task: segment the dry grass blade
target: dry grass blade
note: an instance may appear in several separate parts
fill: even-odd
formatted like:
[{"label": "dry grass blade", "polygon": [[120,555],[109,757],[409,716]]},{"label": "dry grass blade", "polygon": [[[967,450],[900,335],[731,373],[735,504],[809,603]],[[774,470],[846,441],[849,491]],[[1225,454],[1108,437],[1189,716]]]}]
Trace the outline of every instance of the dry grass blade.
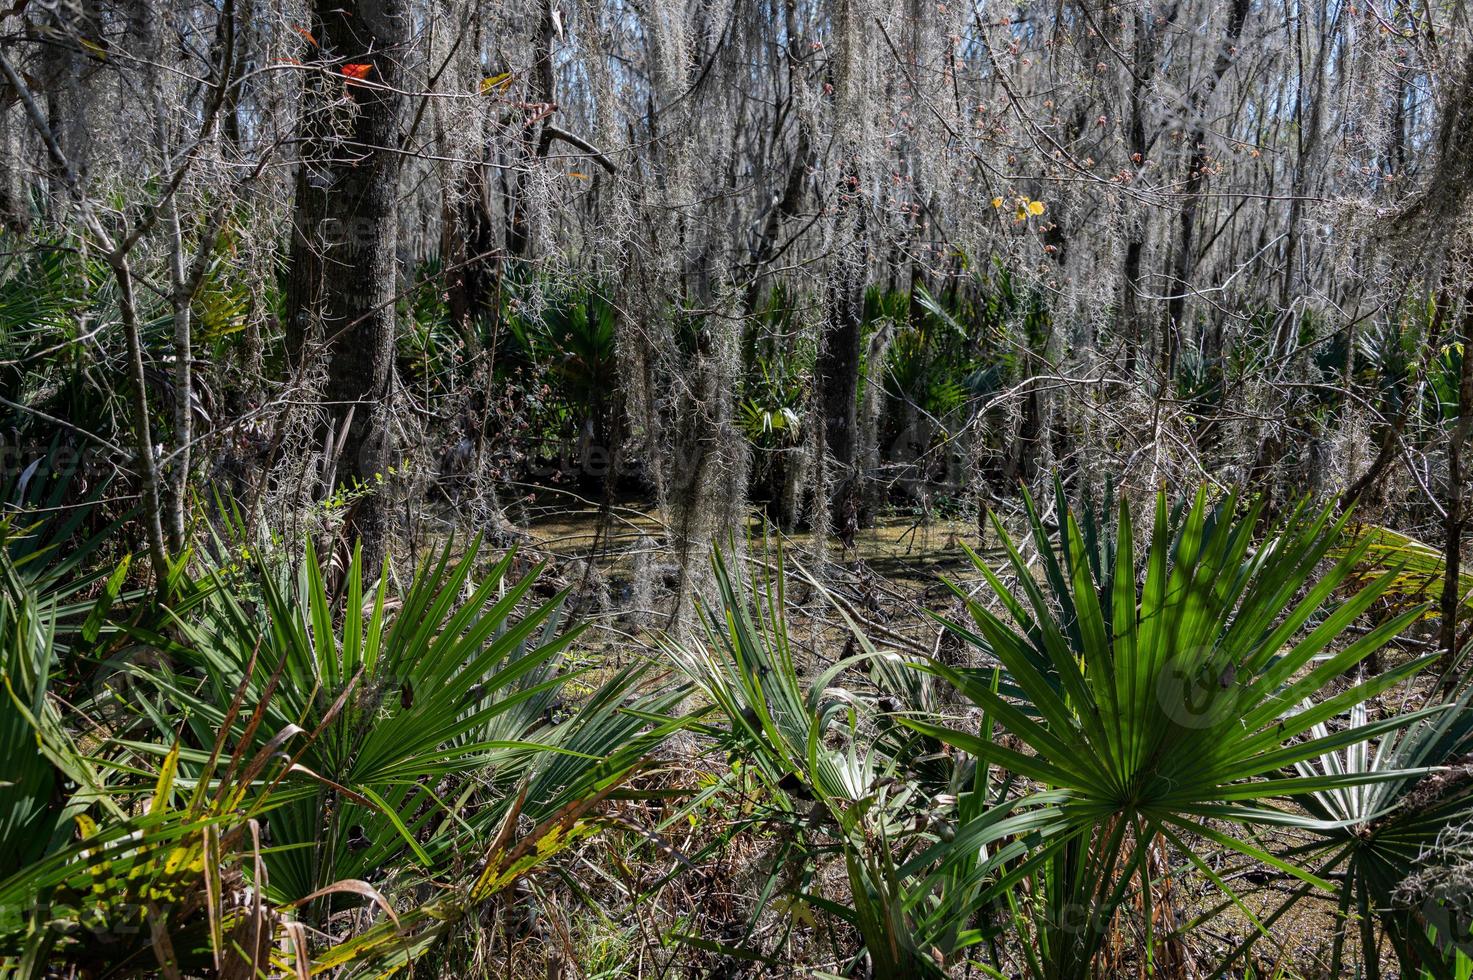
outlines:
[{"label": "dry grass blade", "polygon": [[309,940],[305,926],[301,923],[296,921],[287,921],[282,925],[292,952],[293,971],[297,980],[309,980],[311,964]]},{"label": "dry grass blade", "polygon": [[383,910],[396,927],[400,926],[399,918],[388,899],[377,889],[365,881],[353,879],[335,882],[284,906],[288,908],[298,907],[319,898],[335,894],[355,894],[368,899]]},{"label": "dry grass blade", "polygon": [[157,907],[150,903],[146,910],[145,915],[150,932],[151,944],[162,975],[166,980],[182,980],[182,975],[179,969],[178,961],[168,927],[167,916],[161,913]]}]

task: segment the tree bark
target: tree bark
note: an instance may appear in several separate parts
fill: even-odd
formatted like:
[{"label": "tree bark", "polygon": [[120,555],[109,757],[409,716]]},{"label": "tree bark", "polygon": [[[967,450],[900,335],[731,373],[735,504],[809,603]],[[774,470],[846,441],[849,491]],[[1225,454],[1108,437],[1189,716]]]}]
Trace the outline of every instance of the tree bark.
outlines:
[{"label": "tree bark", "polygon": [[[1130,153],[1129,168],[1137,175],[1145,172],[1154,136],[1147,136],[1145,115],[1147,99],[1157,70],[1159,36],[1175,22],[1179,5],[1174,3],[1158,22],[1149,6],[1136,14],[1132,60],[1129,70],[1132,80],[1128,98],[1129,120],[1126,126]],[[1127,374],[1134,374],[1139,353],[1145,341],[1144,321],[1139,309],[1145,236],[1150,222],[1144,219],[1132,229],[1124,250],[1120,306],[1120,324],[1126,335],[1125,365]]]},{"label": "tree bark", "polygon": [[1250,0],[1233,0],[1223,38],[1219,46],[1210,77],[1192,97],[1193,123],[1187,136],[1190,155],[1183,191],[1185,199],[1179,218],[1179,238],[1173,266],[1173,277],[1162,341],[1161,358],[1164,384],[1169,384],[1174,372],[1179,348],[1179,333],[1183,326],[1188,280],[1194,266],[1195,230],[1199,200],[1208,180],[1210,159],[1206,142],[1207,131],[1203,116],[1212,95],[1235,58]]},{"label": "tree bark", "polygon": [[815,395],[822,417],[823,449],[828,465],[833,466],[828,502],[834,531],[847,546],[862,519],[860,486],[856,463],[858,416],[857,398],[862,347],[865,263],[863,241],[864,218],[855,175],[848,171],[841,180],[837,222],[843,223],[852,208],[854,236],[837,236],[838,251],[828,285],[828,321],[819,345],[815,366]]},{"label": "tree bark", "polygon": [[544,121],[556,108],[553,100],[555,84],[553,61],[553,47],[555,32],[553,3],[545,0],[540,16],[537,45],[537,55],[529,76],[530,88],[529,117],[523,132],[524,146],[532,147],[520,153],[521,161],[510,189],[512,199],[508,203],[507,251],[512,257],[527,259],[531,241],[527,218],[527,183],[530,170],[547,156],[552,138]]},{"label": "tree bark", "polygon": [[[326,358],[327,376],[323,394],[329,407],[327,424],[320,433],[322,443],[346,427],[337,455],[336,483],[350,487],[376,484],[390,465],[389,436],[381,415],[391,379],[395,337],[397,206],[399,172],[400,62],[409,26],[399,0],[314,0],[314,64],[321,69],[318,108],[307,121],[306,149],[297,180],[293,245],[287,295],[288,349],[298,366],[318,356]],[[381,493],[372,490],[348,508],[347,535],[361,543],[369,568],[380,563],[387,547],[388,513]],[[348,115],[346,134],[333,133],[332,115]]]},{"label": "tree bark", "polygon": [[12,111],[10,106],[0,106],[0,226],[16,235],[24,235],[30,228],[30,211],[24,178],[20,171],[20,141],[17,137],[17,127],[11,120]]},{"label": "tree bark", "polygon": [[1448,485],[1444,526],[1445,573],[1440,603],[1440,631],[1439,644],[1443,654],[1440,666],[1444,674],[1454,668],[1457,659],[1459,617],[1464,601],[1461,579],[1461,561],[1462,543],[1469,521],[1466,513],[1468,492],[1463,455],[1473,431],[1473,286],[1465,295],[1465,308],[1462,320],[1462,353],[1458,397],[1458,416],[1448,436]]}]

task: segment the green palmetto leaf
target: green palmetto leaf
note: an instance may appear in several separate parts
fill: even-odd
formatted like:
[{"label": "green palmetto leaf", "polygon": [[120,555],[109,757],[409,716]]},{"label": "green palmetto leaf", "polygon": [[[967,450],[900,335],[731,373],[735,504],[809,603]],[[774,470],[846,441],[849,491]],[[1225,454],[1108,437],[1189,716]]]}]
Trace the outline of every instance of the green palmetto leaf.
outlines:
[{"label": "green palmetto leaf", "polygon": [[[1388,597],[1403,606],[1427,603],[1435,605],[1444,588],[1446,571],[1444,556],[1440,549],[1389,528],[1375,525],[1356,526],[1350,537],[1355,546],[1364,546],[1356,574],[1369,580],[1394,569],[1396,574],[1388,591]],[[1459,600],[1465,615],[1473,615],[1473,572],[1464,571],[1458,584]],[[1427,615],[1434,615],[1436,610],[1428,608]]]},{"label": "green palmetto leaf", "polygon": [[[638,697],[639,666],[606,676],[569,720],[554,724],[552,708],[567,684],[586,672],[563,661],[582,628],[561,629],[563,594],[541,603],[529,601],[537,572],[509,581],[514,555],[496,560],[476,579],[479,542],[474,542],[459,556],[448,545],[422,565],[402,593],[391,598],[387,573],[369,587],[356,554],[337,597],[330,593],[312,548],[294,576],[262,564],[255,595],[219,574],[194,606],[175,613],[182,643],[165,645],[175,666],[136,667],[178,710],[200,746],[229,719],[230,694],[244,679],[249,699],[265,706],[261,733],[294,729],[312,733],[284,785],[273,791],[278,804],[270,819],[271,845],[266,852],[272,898],[292,902],[341,880],[362,880],[400,861],[423,872],[443,869],[463,847],[490,833],[522,780],[530,787],[524,810],[534,817],[582,797],[592,785],[627,771],[654,745],[650,718],[665,716],[684,693],[673,687],[650,699]],[[201,752],[184,752],[184,779],[196,779]],[[257,658],[277,675],[245,677],[245,665]],[[177,724],[180,719],[160,716],[159,724]]]},{"label": "green palmetto leaf", "polygon": [[[1015,839],[1038,830],[1030,814],[1014,814],[1015,803],[996,806],[1003,793],[986,764],[958,766],[938,741],[898,721],[934,709],[932,687],[900,658],[874,649],[837,605],[861,651],[807,675],[795,663],[786,620],[783,564],[748,587],[735,576],[719,551],[713,558],[717,600],[701,609],[706,642],[667,643],[667,649],[710,706],[698,730],[716,740],[733,758],[734,779],[756,779],[761,788],[750,822],[757,827],[786,826],[789,840],[756,905],[762,909],[778,898],[783,870],[828,857],[839,858],[850,889],[845,899],[836,901],[799,881],[789,883],[788,906],[822,911],[858,931],[877,975],[939,975],[951,957],[991,936],[974,921],[977,908],[993,896],[998,869],[1027,849]],[[845,688],[866,673],[879,692],[872,700]],[[732,949],[735,956],[750,958],[755,919]],[[955,845],[943,848],[937,843],[955,827]],[[878,711],[879,701],[899,706]]]},{"label": "green palmetto leaf", "polygon": [[[1453,976],[1469,967],[1468,955],[1430,935],[1427,911],[1399,901],[1394,891],[1416,872],[1424,856],[1435,852],[1443,828],[1473,822],[1473,781],[1459,765],[1473,746],[1473,689],[1465,685],[1448,702],[1433,705],[1417,722],[1373,741],[1364,704],[1350,709],[1349,730],[1367,735],[1294,764],[1299,778],[1280,780],[1281,788],[1317,778],[1327,783],[1327,788],[1292,788],[1295,800],[1320,823],[1311,828],[1312,842],[1295,849],[1294,858],[1312,860],[1321,874],[1335,874],[1341,909],[1363,909],[1373,913],[1405,976],[1417,976],[1423,968],[1435,975]],[[1380,976],[1380,954],[1376,933],[1355,927],[1351,917],[1341,915],[1334,936],[1331,971],[1341,972],[1347,944],[1358,946],[1360,962],[1369,976]],[[1319,722],[1310,730],[1315,741],[1326,743],[1330,727]],[[1282,916],[1293,903],[1294,895],[1265,919],[1270,924]],[[1362,775],[1365,780],[1346,784],[1339,777]],[[1249,937],[1235,953],[1241,956],[1255,937]]]},{"label": "green palmetto leaf", "polygon": [[51,669],[51,623],[38,616],[29,599],[15,604],[0,596],[0,750],[9,761],[6,775],[0,778],[0,878],[6,877],[45,853],[59,822],[50,805],[53,789],[58,780],[57,768],[41,749],[39,720],[52,710],[46,699],[47,679]]},{"label": "green palmetto leaf", "polygon": [[1036,783],[1051,796],[1037,807],[1053,816],[1043,848],[1052,869],[1036,881],[1047,896],[1073,892],[1097,927],[1070,933],[1059,956],[1039,958],[1034,972],[1060,977],[1088,967],[1128,883],[1145,874],[1145,853],[1158,840],[1184,846],[1190,837],[1269,863],[1317,887],[1329,887],[1322,877],[1266,854],[1248,838],[1213,825],[1327,827],[1337,820],[1285,810],[1271,803],[1292,793],[1331,792],[1414,775],[1402,770],[1281,775],[1286,767],[1429,717],[1427,711],[1367,722],[1333,733],[1315,727],[1401,682],[1432,659],[1420,658],[1330,696],[1329,685],[1399,633],[1421,611],[1413,609],[1346,643],[1346,630],[1395,580],[1390,571],[1338,603],[1331,600],[1350,578],[1363,548],[1351,547],[1321,576],[1317,571],[1340,543],[1346,518],[1298,507],[1261,545],[1253,540],[1260,513],[1231,497],[1211,506],[1203,492],[1175,518],[1161,495],[1139,576],[1129,507],[1120,505],[1113,548],[1102,548],[1097,527],[1092,542],[1068,508],[1060,508],[1060,539],[1052,540],[1029,500],[1030,525],[1041,555],[1038,575],[994,518],[1017,588],[1009,591],[992,570],[977,564],[1014,623],[1009,624],[976,601],[967,603],[974,624],[956,630],[997,661],[1024,701],[937,662],[924,668],[952,684],[1016,739],[1011,747],[966,730],[908,718],[909,726]]},{"label": "green palmetto leaf", "polygon": [[[266,954],[248,955],[230,945],[246,930],[271,928],[276,913],[257,900],[249,908],[241,903],[232,878],[226,898],[226,867],[247,860],[248,836],[276,803],[267,791],[248,803],[240,791],[208,793],[198,778],[191,791],[179,778],[185,753],[178,739],[144,747],[158,758],[157,765],[122,762],[135,747],[118,740],[82,751],[58,713],[46,672],[23,671],[32,694],[27,704],[16,703],[16,716],[28,729],[29,751],[18,758],[55,768],[57,788],[75,787],[62,806],[47,798],[55,831],[28,827],[36,847],[23,867],[5,867],[0,880],[0,956],[7,970],[28,959],[72,972],[107,974],[118,966],[142,973],[156,963],[172,962],[191,974],[213,965],[220,976],[243,976],[266,963]],[[271,737],[252,757],[225,751],[223,732],[201,767],[209,772],[228,759],[247,787],[287,768],[281,749],[302,734],[292,727]],[[17,637],[42,666],[51,656],[49,616],[43,629],[23,613]],[[245,707],[238,698],[233,706],[259,725],[260,707]],[[10,599],[0,596],[0,624],[4,624]],[[7,693],[19,676],[6,671]],[[0,817],[9,809],[0,793]]]}]

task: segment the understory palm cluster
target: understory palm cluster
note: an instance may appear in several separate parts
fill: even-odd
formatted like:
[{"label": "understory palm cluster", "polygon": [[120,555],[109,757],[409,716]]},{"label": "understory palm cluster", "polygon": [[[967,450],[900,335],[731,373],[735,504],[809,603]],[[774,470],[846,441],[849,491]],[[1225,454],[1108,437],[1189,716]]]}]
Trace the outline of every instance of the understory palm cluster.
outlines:
[{"label": "understory palm cluster", "polygon": [[[1302,506],[1271,523],[1260,507],[1231,496],[1158,502],[1150,519],[1069,506],[1061,490],[1045,514],[1027,500],[1027,535],[1016,541],[998,520],[996,561],[972,554],[978,577],[951,584],[964,617],[937,617],[948,642],[928,659],[871,642],[836,597],[816,648],[798,637],[789,590],[827,598],[823,581],[767,562],[753,579],[717,552],[698,640],[667,639],[615,669],[516,552],[483,561],[479,542],[433,550],[409,580],[344,563],[223,532],[158,592],[130,592],[127,558],[110,554],[107,534],[14,511],[3,527],[0,749],[12,763],[0,791],[0,957],[17,976],[307,976],[534,968],[637,974],[647,957],[666,971],[1001,977],[1341,975],[1468,978],[1473,966],[1467,883],[1473,873],[1473,721],[1467,684],[1443,683],[1412,643],[1427,608],[1407,600],[1407,573],[1384,538],[1350,531],[1350,516]],[[720,927],[699,907],[659,920],[660,895],[681,883],[714,907],[714,864],[747,854],[734,911]],[[1319,955],[1294,958],[1286,923],[1315,922]],[[617,952],[621,921],[637,922],[640,950]]]}]

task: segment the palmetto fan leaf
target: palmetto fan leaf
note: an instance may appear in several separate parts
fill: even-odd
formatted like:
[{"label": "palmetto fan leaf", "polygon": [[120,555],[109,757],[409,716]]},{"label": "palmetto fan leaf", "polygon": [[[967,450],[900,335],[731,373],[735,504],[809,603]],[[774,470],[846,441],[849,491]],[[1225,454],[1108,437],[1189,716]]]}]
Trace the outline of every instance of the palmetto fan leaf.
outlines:
[{"label": "palmetto fan leaf", "polygon": [[[86,644],[95,641],[111,605],[121,597],[129,560],[125,557],[117,569],[96,561],[100,549],[131,514],[117,518],[99,531],[90,526],[110,481],[105,481],[82,500],[76,500],[75,470],[68,459],[68,448],[56,437],[46,454],[30,462],[16,478],[0,486],[0,587],[15,599],[25,593],[50,610],[56,621],[58,635],[52,639],[60,650],[70,649],[79,629]],[[94,586],[107,579],[99,594]]]},{"label": "palmetto fan leaf", "polygon": [[781,790],[777,800],[796,809],[807,796],[854,798],[864,795],[870,764],[851,761],[844,752],[827,746],[826,737],[844,728],[845,715],[853,706],[846,693],[831,685],[843,671],[859,662],[856,658],[840,661],[810,679],[802,679],[793,658],[785,619],[781,577],[767,583],[767,592],[754,603],[719,551],[712,558],[720,604],[699,607],[707,643],[667,644],[667,651],[704,696],[731,725],[727,732],[710,729],[734,750],[741,750],[747,763],[769,786]]},{"label": "palmetto fan leaf", "polygon": [[[1376,525],[1365,525],[1356,528],[1352,536],[1357,544],[1365,542],[1366,547],[1362,554],[1360,574],[1369,580],[1395,567],[1397,576],[1388,592],[1391,599],[1404,603],[1436,603],[1444,586],[1446,570],[1444,555],[1440,549],[1388,528]],[[1459,601],[1468,614],[1473,614],[1473,572],[1464,571],[1458,585]]]},{"label": "palmetto fan leaf", "polygon": [[[1380,954],[1372,923],[1377,922],[1399,961],[1403,976],[1417,976],[1420,968],[1451,976],[1459,961],[1458,944],[1463,944],[1462,969],[1473,967],[1466,950],[1473,936],[1434,936],[1437,917],[1397,899],[1396,891],[1414,874],[1426,856],[1438,850],[1439,836],[1448,826],[1473,826],[1473,779],[1465,756],[1473,746],[1473,687],[1466,687],[1439,712],[1401,731],[1389,733],[1373,745],[1368,739],[1295,764],[1300,775],[1404,773],[1401,777],[1304,793],[1296,799],[1306,811],[1324,821],[1313,829],[1315,840],[1290,852],[1295,859],[1312,859],[1320,874],[1338,877],[1340,917],[1332,954],[1332,973],[1340,973],[1346,943],[1358,927],[1361,964],[1370,978],[1380,976]],[[1368,714],[1362,704],[1351,709],[1350,728],[1364,728]],[[1321,723],[1311,731],[1317,738],[1328,734],[1330,729]],[[1292,904],[1292,897],[1269,918],[1276,919]],[[1352,909],[1361,924],[1353,926]]]},{"label": "palmetto fan leaf", "polygon": [[[904,657],[873,647],[839,603],[829,596],[860,652],[807,674],[795,664],[786,621],[782,556],[771,575],[759,575],[748,590],[719,552],[713,557],[718,601],[702,607],[706,643],[668,644],[669,652],[712,706],[695,729],[713,737],[739,763],[732,768],[760,780],[772,805],[751,810],[755,826],[782,825],[781,846],[757,909],[759,914],[779,887],[856,930],[874,976],[940,976],[998,933],[996,919],[982,914],[1013,880],[1009,863],[1025,860],[1039,834],[1060,822],[1046,804],[1059,798],[1043,792],[1022,798],[1013,789],[1015,780],[900,723],[908,717],[932,717],[938,709],[933,678],[920,673]],[[796,870],[816,865],[826,856],[841,858],[849,889],[842,898],[831,897]],[[827,596],[822,584],[804,575],[810,585]],[[752,918],[744,945],[759,920]],[[985,711],[981,729],[992,729]]]},{"label": "palmetto fan leaf", "polygon": [[491,837],[520,782],[528,787],[522,811],[537,819],[631,769],[653,745],[650,719],[671,709],[682,692],[669,690],[650,700],[636,697],[637,668],[605,678],[568,721],[556,724],[552,710],[564,685],[582,671],[564,669],[563,656],[582,628],[561,629],[562,594],[540,604],[528,601],[536,572],[510,582],[514,556],[506,555],[473,581],[479,542],[455,558],[449,545],[421,566],[403,594],[390,600],[387,573],[370,593],[356,556],[348,571],[340,602],[332,601],[311,548],[294,583],[268,567],[261,570],[259,596],[247,596],[221,578],[197,615],[179,615],[176,626],[187,641],[172,651],[181,662],[205,674],[203,686],[184,673],[142,669],[185,714],[201,745],[224,719],[224,706],[254,657],[267,667],[250,680],[250,696],[268,706],[262,732],[311,732],[287,784],[272,791],[280,805],[271,817],[270,883],[277,900],[296,900],[338,880],[369,878],[398,861],[427,874],[444,870],[465,842]]},{"label": "palmetto fan leaf", "polygon": [[1346,630],[1392,583],[1390,572],[1338,604],[1331,601],[1352,573],[1360,549],[1345,554],[1322,576],[1316,572],[1340,540],[1345,519],[1300,507],[1262,544],[1254,546],[1260,510],[1229,497],[1213,507],[1202,492],[1176,520],[1161,495],[1139,576],[1130,511],[1121,503],[1112,551],[1088,543],[1072,512],[1060,510],[1060,544],[1055,548],[1030,502],[1031,523],[1043,557],[1040,577],[994,518],[1017,584],[1013,590],[975,556],[976,564],[1013,621],[1010,625],[979,602],[967,602],[973,624],[952,627],[999,662],[1016,697],[986,681],[991,673],[930,666],[986,711],[1016,739],[1016,748],[972,732],[909,719],[905,723],[1038,784],[1059,798],[1045,807],[1056,813],[1055,846],[1087,841],[1089,875],[1067,875],[1086,893],[1094,924],[1071,954],[1073,970],[1089,964],[1108,920],[1134,877],[1144,875],[1152,841],[1169,842],[1210,879],[1227,890],[1185,836],[1244,854],[1323,889],[1330,883],[1219,827],[1226,824],[1314,827],[1329,822],[1272,805],[1269,798],[1406,778],[1404,771],[1280,774],[1295,764],[1399,728],[1438,709],[1378,720],[1331,733],[1314,728],[1414,673],[1432,658],[1416,659],[1331,695],[1326,687],[1400,632],[1420,611],[1410,610],[1345,643]]}]

